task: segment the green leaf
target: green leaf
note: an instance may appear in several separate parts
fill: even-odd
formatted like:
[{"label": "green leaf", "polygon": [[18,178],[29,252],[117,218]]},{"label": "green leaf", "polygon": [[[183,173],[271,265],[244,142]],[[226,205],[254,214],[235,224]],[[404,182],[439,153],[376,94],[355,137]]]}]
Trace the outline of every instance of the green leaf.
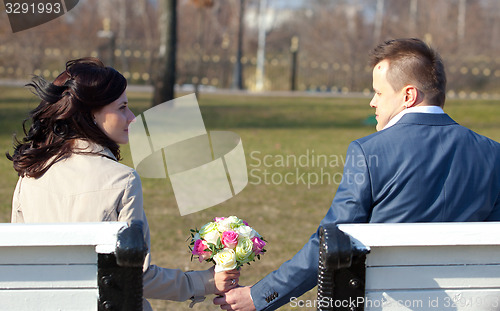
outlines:
[{"label": "green leaf", "polygon": [[217,248],[216,245],[212,244],[211,243],[210,249],[211,247],[212,252],[216,252]]}]

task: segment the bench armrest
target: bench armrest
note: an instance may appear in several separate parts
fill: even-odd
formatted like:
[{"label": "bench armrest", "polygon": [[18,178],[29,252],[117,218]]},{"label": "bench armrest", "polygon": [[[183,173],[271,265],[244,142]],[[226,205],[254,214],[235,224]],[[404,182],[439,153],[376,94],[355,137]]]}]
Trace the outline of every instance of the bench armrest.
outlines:
[{"label": "bench armrest", "polygon": [[142,222],[138,221],[134,221],[130,226],[121,228],[117,235],[116,249],[114,253],[108,254],[98,254],[98,274],[99,296],[98,310],[107,311],[112,310],[133,311],[142,310],[143,290],[143,265],[147,250],[147,246],[144,240]]},{"label": "bench armrest", "polygon": [[328,224],[320,227],[319,238],[320,238],[319,251],[318,290],[317,306],[319,311],[341,310],[358,311],[363,309],[362,303],[359,305],[357,297],[364,297],[364,286],[365,270],[364,263],[369,249],[356,247],[349,235],[338,229],[337,225],[333,224]]}]

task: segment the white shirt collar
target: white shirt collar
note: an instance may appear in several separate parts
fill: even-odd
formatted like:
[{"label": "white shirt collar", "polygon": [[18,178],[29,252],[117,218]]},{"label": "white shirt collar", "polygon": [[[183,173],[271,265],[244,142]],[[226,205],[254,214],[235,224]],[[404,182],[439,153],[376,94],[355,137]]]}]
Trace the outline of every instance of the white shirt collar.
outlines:
[{"label": "white shirt collar", "polygon": [[392,126],[399,121],[402,117],[404,115],[408,113],[427,113],[440,114],[444,114],[444,112],[442,108],[438,106],[431,105],[429,106],[423,106],[411,107],[404,110],[399,113],[390,120],[383,129],[386,129]]}]

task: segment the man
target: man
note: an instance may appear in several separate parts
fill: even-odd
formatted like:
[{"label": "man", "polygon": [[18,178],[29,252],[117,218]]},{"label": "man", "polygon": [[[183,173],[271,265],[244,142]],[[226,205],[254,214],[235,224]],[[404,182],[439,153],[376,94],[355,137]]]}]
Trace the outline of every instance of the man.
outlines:
[{"label": "man", "polygon": [[[351,160],[345,164],[343,178],[327,214],[321,223],[443,222],[450,221],[500,221],[500,144],[460,126],[442,111],[445,99],[446,78],[442,61],[437,53],[419,39],[399,39],[386,42],[373,50],[370,63],[373,67],[373,87],[375,94],[369,105],[375,109],[378,132],[355,141],[349,145],[347,153]],[[318,250],[318,232],[315,232],[307,243],[292,259],[251,287],[241,287],[231,290],[224,297],[213,299],[224,310],[273,310],[289,302],[292,297],[298,297],[315,286],[317,282]]]}]

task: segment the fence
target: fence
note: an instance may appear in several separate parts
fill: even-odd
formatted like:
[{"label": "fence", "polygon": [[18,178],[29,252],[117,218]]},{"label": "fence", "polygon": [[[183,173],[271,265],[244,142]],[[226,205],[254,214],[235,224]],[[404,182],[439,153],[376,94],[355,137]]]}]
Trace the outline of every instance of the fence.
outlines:
[{"label": "fence", "polygon": [[[47,48],[39,52],[36,64],[32,62],[17,63],[13,61],[16,50],[15,46],[0,45],[0,79],[19,80],[27,80],[34,74],[43,76],[48,79],[53,79],[60,73],[66,60],[87,56],[101,56],[106,64],[111,64],[127,78],[130,84],[150,84],[155,75],[154,68],[155,53],[136,49],[115,49],[111,55],[95,50]],[[328,60],[312,59],[299,55],[297,68],[296,89],[300,91],[343,93],[356,92],[371,93],[371,68],[364,64],[349,64],[338,61],[333,62]],[[444,56],[448,79],[448,96],[452,98],[496,98],[500,96],[500,56],[495,59],[478,55],[473,58],[449,57]],[[220,53],[199,55],[195,52],[178,52],[177,81],[179,85],[199,84],[215,88],[225,89],[231,86],[236,57],[221,49]],[[292,54],[274,54],[268,53],[265,64],[265,74],[264,89],[271,91],[291,90]],[[241,58],[243,74],[244,89],[255,90],[256,55],[246,55]]]}]

